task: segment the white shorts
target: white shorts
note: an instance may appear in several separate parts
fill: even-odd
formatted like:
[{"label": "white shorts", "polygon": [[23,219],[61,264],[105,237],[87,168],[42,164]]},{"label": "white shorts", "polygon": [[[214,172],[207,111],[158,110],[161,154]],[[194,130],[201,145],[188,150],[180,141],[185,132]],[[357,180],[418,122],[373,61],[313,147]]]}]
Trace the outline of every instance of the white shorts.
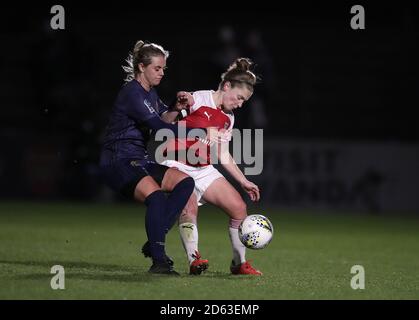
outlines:
[{"label": "white shorts", "polygon": [[196,195],[199,207],[206,202],[201,198],[207,189],[216,179],[224,177],[218,170],[211,165],[199,167],[190,166],[174,160],[165,160],[160,164],[170,167],[176,168],[185,173],[195,180],[195,187],[194,192]]}]

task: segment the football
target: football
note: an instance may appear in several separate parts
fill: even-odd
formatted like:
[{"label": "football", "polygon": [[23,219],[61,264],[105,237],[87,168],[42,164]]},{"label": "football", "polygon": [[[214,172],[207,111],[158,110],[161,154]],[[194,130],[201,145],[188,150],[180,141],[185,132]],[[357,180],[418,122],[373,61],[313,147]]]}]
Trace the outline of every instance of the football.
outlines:
[{"label": "football", "polygon": [[258,214],[254,214],[246,217],[242,222],[239,227],[239,237],[241,241],[247,248],[252,249],[262,249],[266,247],[271,241],[274,233],[273,226],[269,219],[262,215]]}]

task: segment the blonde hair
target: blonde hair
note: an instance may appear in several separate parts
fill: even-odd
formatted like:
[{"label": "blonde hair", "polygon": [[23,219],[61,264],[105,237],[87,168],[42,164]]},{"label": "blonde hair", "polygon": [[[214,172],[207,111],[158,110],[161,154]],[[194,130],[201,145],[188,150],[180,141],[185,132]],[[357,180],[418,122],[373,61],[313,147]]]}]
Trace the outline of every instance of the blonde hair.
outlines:
[{"label": "blonde hair", "polygon": [[169,52],[165,50],[162,46],[154,43],[147,43],[141,40],[138,40],[135,45],[132,52],[130,52],[126,60],[127,65],[122,67],[126,74],[125,81],[130,81],[134,79],[140,71],[138,66],[141,62],[144,66],[148,66],[152,61],[152,57],[161,56],[167,59],[169,56]]}]

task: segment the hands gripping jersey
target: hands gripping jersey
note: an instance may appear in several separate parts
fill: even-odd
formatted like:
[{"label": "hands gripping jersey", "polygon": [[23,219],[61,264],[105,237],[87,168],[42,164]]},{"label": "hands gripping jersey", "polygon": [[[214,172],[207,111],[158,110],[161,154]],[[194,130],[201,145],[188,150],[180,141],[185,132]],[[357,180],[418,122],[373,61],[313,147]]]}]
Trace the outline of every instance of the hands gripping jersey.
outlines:
[{"label": "hands gripping jersey", "polygon": [[[212,96],[215,91],[209,90],[204,90],[200,91],[197,91],[192,94],[195,102],[193,106],[190,107],[189,114],[180,122],[184,122],[187,128],[205,128],[214,127],[220,130],[225,130],[232,129],[234,124],[234,115],[231,113],[225,113],[221,108],[217,108]],[[199,149],[196,150],[195,155],[200,158],[199,162],[195,164],[179,156],[180,155],[179,151],[182,150],[187,152],[196,142],[196,140],[188,139],[176,139],[168,143],[167,152],[174,152],[177,161],[193,166],[205,166],[210,164],[210,152],[211,148],[207,147],[206,153]]]}]

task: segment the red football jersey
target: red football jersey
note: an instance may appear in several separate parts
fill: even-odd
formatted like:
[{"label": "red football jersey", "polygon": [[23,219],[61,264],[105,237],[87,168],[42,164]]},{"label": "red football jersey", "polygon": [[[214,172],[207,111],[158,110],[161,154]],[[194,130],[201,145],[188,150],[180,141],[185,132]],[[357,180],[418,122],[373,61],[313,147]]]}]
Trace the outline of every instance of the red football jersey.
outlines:
[{"label": "red football jersey", "polygon": [[[219,130],[224,129],[232,129],[234,124],[234,117],[233,113],[226,113],[221,109],[217,107],[213,99],[212,94],[215,92],[211,90],[202,90],[193,93],[194,105],[190,107],[189,113],[185,118],[181,120],[188,128],[203,128],[214,127]],[[167,151],[174,152],[176,156],[176,160],[192,166],[203,166],[211,164],[210,158],[211,156],[210,152],[211,148],[208,146],[205,151],[201,144],[201,148],[195,150],[195,156],[200,159],[198,163],[191,163],[185,156],[192,146],[198,147],[196,140],[188,139],[176,139],[173,141],[168,142]],[[179,156],[181,149],[183,152],[183,157]]]}]

